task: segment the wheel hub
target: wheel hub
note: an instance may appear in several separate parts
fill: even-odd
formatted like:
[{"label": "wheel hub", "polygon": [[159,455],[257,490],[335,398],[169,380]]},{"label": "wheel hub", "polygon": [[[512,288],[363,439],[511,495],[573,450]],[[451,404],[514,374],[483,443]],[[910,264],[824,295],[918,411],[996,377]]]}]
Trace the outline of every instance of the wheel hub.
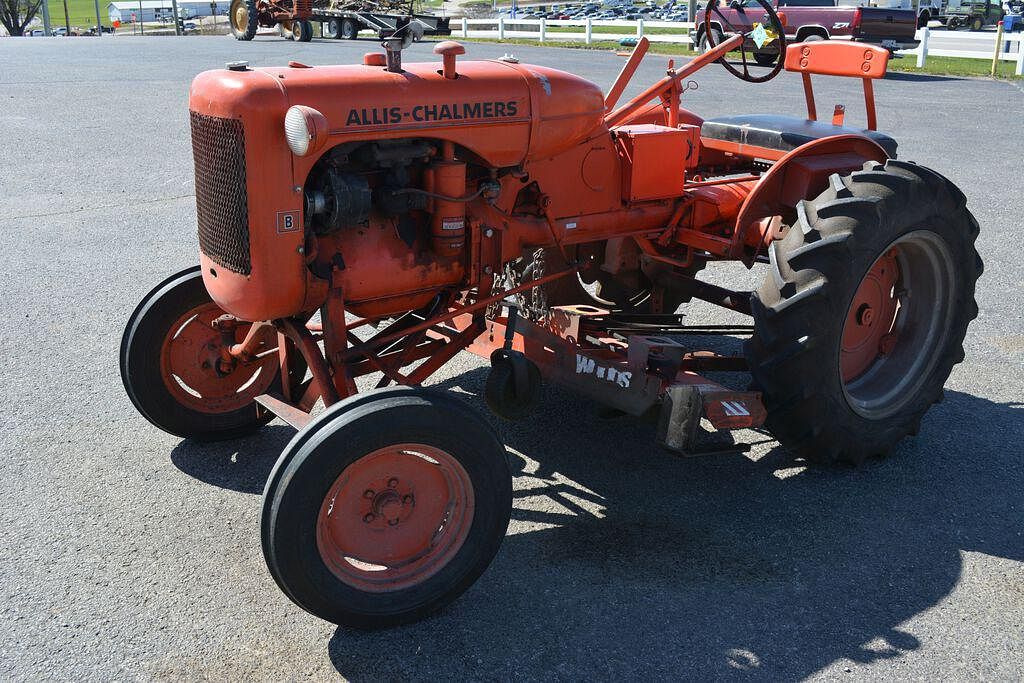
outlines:
[{"label": "wheel hub", "polygon": [[316,528],[318,550],[325,565],[340,580],[361,590],[381,592],[398,590],[420,584],[446,565],[461,547],[469,532],[474,514],[473,488],[468,474],[455,458],[443,450],[421,444],[397,444],[376,450],[350,464],[336,480],[323,501]]},{"label": "wheel hub", "polygon": [[[275,377],[277,357],[271,352],[243,363],[232,357],[226,346],[243,341],[251,324],[243,323],[234,325],[227,331],[217,324],[224,312],[213,302],[198,307],[184,314],[170,327],[161,347],[161,374],[166,387],[182,404],[200,412],[211,413],[229,412],[250,405],[255,397],[265,392]],[[273,332],[267,332],[260,341],[260,348],[269,349],[274,345]]]},{"label": "wheel hub", "polygon": [[[896,287],[900,274],[896,249],[890,249],[878,259],[865,276],[851,302],[843,332],[840,363],[843,382],[848,382],[863,374],[885,352],[883,346],[895,344],[895,336],[890,334],[899,308],[899,293]],[[888,337],[886,344],[881,343]]]}]

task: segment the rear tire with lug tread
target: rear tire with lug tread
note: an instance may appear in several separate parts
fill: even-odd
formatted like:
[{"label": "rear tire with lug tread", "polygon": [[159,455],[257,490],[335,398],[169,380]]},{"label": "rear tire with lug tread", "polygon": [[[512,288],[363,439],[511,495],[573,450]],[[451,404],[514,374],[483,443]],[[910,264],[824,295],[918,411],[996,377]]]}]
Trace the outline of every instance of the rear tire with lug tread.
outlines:
[{"label": "rear tire with lug tread", "polygon": [[924,413],[943,397],[942,388],[954,365],[965,358],[962,344],[969,322],[977,316],[975,285],[984,268],[974,246],[979,226],[967,209],[964,195],[948,180],[927,168],[891,159],[884,164],[868,161],[862,170],[843,177],[833,174],[828,188],[815,199],[799,204],[797,221],[770,248],[771,272],[752,298],[755,332],[745,347],[755,389],[762,391],[768,414],[766,424],[783,445],[809,462],[860,464],[868,456],[886,454],[902,437],[917,433]]},{"label": "rear tire with lug tread", "polygon": [[229,22],[232,35],[239,41],[251,41],[257,32],[258,26],[258,14],[255,0],[232,0],[229,9]]},{"label": "rear tire with lug tread", "polygon": [[310,42],[312,39],[313,30],[312,23],[307,20],[297,20],[292,23],[292,39],[298,42]]},{"label": "rear tire with lug tread", "polygon": [[359,394],[334,405],[295,436],[273,468],[264,493],[262,520],[262,545],[269,570],[285,594],[300,607],[331,623],[362,629],[387,627],[418,620],[455,600],[483,573],[497,552],[507,530],[511,508],[512,478],[504,447],[482,415],[446,393],[410,387],[397,387]]}]

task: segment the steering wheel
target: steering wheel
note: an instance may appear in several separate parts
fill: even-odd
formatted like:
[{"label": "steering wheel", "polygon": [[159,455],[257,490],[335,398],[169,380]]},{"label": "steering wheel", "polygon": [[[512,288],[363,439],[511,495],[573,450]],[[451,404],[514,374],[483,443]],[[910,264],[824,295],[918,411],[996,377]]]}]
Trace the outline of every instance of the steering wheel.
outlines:
[{"label": "steering wheel", "polygon": [[[741,26],[737,27],[719,10],[719,0],[708,0],[703,17],[703,35],[708,49],[712,49],[726,38],[736,35],[744,35],[744,40],[740,46],[742,71],[727,61],[724,57],[719,61],[728,71],[741,80],[753,83],[765,82],[777,76],[783,67],[786,46],[785,29],[779,16],[767,0],[755,0],[765,12],[758,21],[743,22],[755,24],[752,29],[746,30]],[[737,23],[753,12],[747,12],[738,0],[732,0],[729,7],[739,15]],[[749,68],[748,50],[756,65],[770,69],[766,74],[751,74]],[[722,33],[712,26],[712,12],[717,15],[716,21],[722,26]],[[777,45],[777,52],[764,52],[761,48]]]}]

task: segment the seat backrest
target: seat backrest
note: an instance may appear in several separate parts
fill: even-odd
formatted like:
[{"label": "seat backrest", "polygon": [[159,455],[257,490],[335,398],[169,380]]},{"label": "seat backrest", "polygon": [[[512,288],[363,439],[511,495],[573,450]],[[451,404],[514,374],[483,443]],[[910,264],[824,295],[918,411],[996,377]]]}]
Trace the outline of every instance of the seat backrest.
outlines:
[{"label": "seat backrest", "polygon": [[789,71],[814,74],[875,79],[884,77],[890,52],[882,47],[849,41],[827,40],[807,43],[797,43],[787,46],[785,61],[785,68]]},{"label": "seat backrest", "polygon": [[[889,57],[889,51],[881,47],[848,41],[829,40],[787,45],[784,65],[787,70],[801,73],[804,87],[809,120],[817,120],[817,115],[810,75],[815,74],[862,78],[869,130],[875,130],[877,126],[872,80],[884,77]],[[846,108],[837,104],[833,118],[833,125],[842,125]]]}]

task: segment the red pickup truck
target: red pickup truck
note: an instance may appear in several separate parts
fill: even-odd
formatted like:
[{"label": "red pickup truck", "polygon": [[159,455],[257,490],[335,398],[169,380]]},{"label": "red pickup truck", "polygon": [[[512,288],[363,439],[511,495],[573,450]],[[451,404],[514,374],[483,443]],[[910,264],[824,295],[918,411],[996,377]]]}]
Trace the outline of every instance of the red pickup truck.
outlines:
[{"label": "red pickup truck", "polygon": [[[770,0],[786,26],[787,42],[802,42],[835,38],[876,44],[891,50],[912,49],[919,44],[915,36],[917,28],[916,14],[913,10],[835,5],[835,0]],[[765,23],[765,9],[755,0],[710,0],[719,3],[718,10],[735,29],[750,31],[754,22]],[[713,12],[711,18],[712,42],[717,45],[724,33],[730,32]],[[704,10],[700,8],[696,14],[698,46],[703,50],[708,42],[704,32]],[[754,54],[758,62],[770,63],[775,57],[770,50]]]}]

